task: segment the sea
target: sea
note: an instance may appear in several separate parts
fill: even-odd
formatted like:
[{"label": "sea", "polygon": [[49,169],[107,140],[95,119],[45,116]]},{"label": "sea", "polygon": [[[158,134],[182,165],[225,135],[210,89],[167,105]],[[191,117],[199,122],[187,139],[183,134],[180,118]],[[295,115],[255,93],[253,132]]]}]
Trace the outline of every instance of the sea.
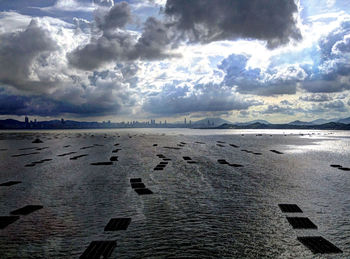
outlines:
[{"label": "sea", "polygon": [[[0,184],[15,181],[20,182],[9,186],[0,185],[0,216],[11,216],[16,210],[29,205],[41,205],[41,209],[22,215],[14,222],[0,230],[0,258],[79,258],[92,241],[116,241],[116,246],[108,258],[350,258],[350,131],[295,130],[211,130],[189,129],[103,129],[91,130],[0,131]],[[340,249],[342,253],[324,255],[315,253],[299,241],[297,237],[321,236]],[[295,216],[307,217],[318,229],[294,229],[286,218]],[[111,218],[131,218],[127,230],[103,231]],[[139,178],[153,194],[140,195],[131,187],[130,178]],[[298,213],[284,213],[278,204],[295,204],[303,211]],[[31,143],[36,139],[43,143]]]}]

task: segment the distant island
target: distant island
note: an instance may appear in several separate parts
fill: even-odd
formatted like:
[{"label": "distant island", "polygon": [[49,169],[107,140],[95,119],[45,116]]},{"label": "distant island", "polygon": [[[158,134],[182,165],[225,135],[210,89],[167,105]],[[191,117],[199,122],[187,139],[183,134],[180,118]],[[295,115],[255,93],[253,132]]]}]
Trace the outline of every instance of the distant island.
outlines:
[{"label": "distant island", "polygon": [[11,119],[0,120],[0,129],[97,129],[120,128],[180,128],[203,129],[318,129],[323,130],[350,130],[350,118],[336,119],[324,120],[326,119],[318,119],[310,122],[296,121],[279,124],[274,124],[264,120],[255,120],[247,122],[239,122],[233,123],[220,118],[208,118],[193,122],[189,121],[185,118],[183,122],[167,123],[167,121],[157,121],[153,120],[142,122],[137,121],[119,122],[104,121],[102,122],[91,122],[68,120],[63,119],[59,120],[37,121],[36,119],[30,121],[26,116],[24,121],[20,121]]}]

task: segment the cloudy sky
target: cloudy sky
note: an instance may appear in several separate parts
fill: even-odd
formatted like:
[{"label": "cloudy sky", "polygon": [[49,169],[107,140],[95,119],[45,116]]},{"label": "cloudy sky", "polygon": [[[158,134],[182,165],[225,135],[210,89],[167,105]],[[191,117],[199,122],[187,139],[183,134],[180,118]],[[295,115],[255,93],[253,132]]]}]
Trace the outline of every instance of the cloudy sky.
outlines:
[{"label": "cloudy sky", "polygon": [[0,118],[13,118],[22,119],[24,115],[40,119],[57,118],[72,118],[82,120],[146,120],[150,119],[176,121],[185,118],[196,120],[205,117],[220,117],[233,121],[246,121],[256,119],[264,119],[274,122],[286,122],[298,119],[308,121],[319,118],[350,117],[350,2],[346,0],[133,0],[126,1],[108,0],[0,0]]}]

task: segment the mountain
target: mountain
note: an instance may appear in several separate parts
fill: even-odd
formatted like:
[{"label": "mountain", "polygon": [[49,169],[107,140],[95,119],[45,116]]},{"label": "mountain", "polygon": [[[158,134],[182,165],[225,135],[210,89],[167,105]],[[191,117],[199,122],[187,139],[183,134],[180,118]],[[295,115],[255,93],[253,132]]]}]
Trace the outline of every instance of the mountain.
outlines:
[{"label": "mountain", "polygon": [[218,127],[215,128],[218,129],[304,129],[313,130],[317,129],[330,130],[350,130],[350,124],[339,123],[335,122],[331,122],[319,125],[303,125],[281,124],[262,124],[258,122],[251,124],[247,125],[225,124],[222,125]]},{"label": "mountain", "polygon": [[328,123],[332,122],[336,122],[340,119],[332,118],[334,119],[317,119],[310,122],[315,125],[319,125]]},{"label": "mountain", "polygon": [[252,120],[254,121],[244,122],[240,122],[242,123],[238,122],[233,124],[241,126],[248,125],[249,125],[257,123],[264,124],[268,125],[271,124],[271,123],[265,120]]},{"label": "mountain", "polygon": [[310,122],[306,122],[298,120],[294,121],[291,122],[287,124],[289,125],[316,125],[314,123]]},{"label": "mountain", "polygon": [[339,119],[337,122],[339,123],[350,124],[350,117],[342,119]]},{"label": "mountain", "polygon": [[[193,122],[193,125],[203,125],[208,126],[206,125],[213,126],[218,126],[226,123],[228,124],[232,124],[232,122],[219,118],[206,118],[195,122]],[[208,123],[209,120],[209,125]]]}]

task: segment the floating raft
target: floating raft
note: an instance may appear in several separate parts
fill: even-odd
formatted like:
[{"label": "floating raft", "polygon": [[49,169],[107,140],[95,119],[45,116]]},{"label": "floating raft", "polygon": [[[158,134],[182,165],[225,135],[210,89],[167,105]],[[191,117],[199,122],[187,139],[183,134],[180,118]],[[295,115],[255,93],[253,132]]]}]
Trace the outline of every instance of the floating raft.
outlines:
[{"label": "floating raft", "polygon": [[131,183],[131,186],[133,189],[138,188],[145,188],[145,187],[144,183],[140,182],[134,182],[136,183]]},{"label": "floating raft", "polygon": [[219,164],[230,164],[224,159],[219,159],[217,160]]},{"label": "floating raft", "polygon": [[350,171],[350,168],[342,167],[337,168],[340,170],[346,171]]},{"label": "floating raft", "polygon": [[306,236],[304,237],[297,237],[297,238],[302,244],[308,248],[314,253],[319,253],[323,254],[328,253],[342,253],[342,250],[337,247],[333,244],[327,240],[320,236]]},{"label": "floating raft", "polygon": [[96,165],[94,166],[105,165],[113,165],[113,162],[109,161],[107,162],[98,162],[90,163],[90,165]]},{"label": "floating raft", "polygon": [[186,161],[192,160],[190,157],[186,156],[185,156],[182,158]]},{"label": "floating raft", "polygon": [[85,251],[84,252],[79,258],[82,259],[95,259],[107,258],[110,256],[117,245],[116,241],[92,241]]},{"label": "floating raft", "polygon": [[295,204],[278,204],[279,207],[283,213],[302,213],[302,210]]},{"label": "floating raft", "polygon": [[57,156],[61,157],[73,154],[77,153],[75,152],[67,152],[69,153],[64,153]]},{"label": "floating raft", "polygon": [[26,156],[30,155],[39,154],[39,152],[30,152],[32,153],[28,153],[20,154],[12,155],[12,157],[17,157]]},{"label": "floating raft", "polygon": [[70,158],[70,160],[77,160],[79,158],[84,157],[89,155],[87,154],[83,154],[81,155],[75,156]]},{"label": "floating raft", "polygon": [[21,208],[13,211],[11,212],[10,213],[10,214],[15,215],[27,215],[37,210],[39,210],[43,208],[43,206],[39,205],[28,205],[26,206]]},{"label": "floating raft", "polygon": [[127,230],[128,227],[131,221],[131,218],[112,218],[105,227],[104,230],[105,231],[114,231],[123,230]]},{"label": "floating raft", "polygon": [[278,154],[284,154],[282,152],[275,150],[269,150],[272,152]]},{"label": "floating raft", "polygon": [[343,166],[336,164],[332,164],[329,166],[336,168],[341,168]]},{"label": "floating raft", "polygon": [[130,183],[137,183],[140,182],[138,183],[142,182],[141,178],[131,178],[130,181]]},{"label": "floating raft", "polygon": [[292,225],[293,229],[317,229],[317,227],[309,218],[305,217],[287,217],[288,222]]},{"label": "floating raft", "polygon": [[118,161],[118,156],[112,156],[111,158],[110,156],[110,161]]},{"label": "floating raft", "polygon": [[187,163],[192,164],[198,163],[196,161],[190,160],[192,161],[187,161]]},{"label": "floating raft", "polygon": [[19,219],[19,216],[0,216],[0,229],[2,229],[6,228],[6,227],[14,222]]},{"label": "floating raft", "polygon": [[9,181],[7,182],[1,183],[0,186],[10,186],[15,185],[21,183],[21,181]]},{"label": "floating raft", "polygon": [[140,195],[144,195],[153,194],[153,193],[150,189],[146,188],[137,188],[135,189],[134,189],[137,194]]}]

